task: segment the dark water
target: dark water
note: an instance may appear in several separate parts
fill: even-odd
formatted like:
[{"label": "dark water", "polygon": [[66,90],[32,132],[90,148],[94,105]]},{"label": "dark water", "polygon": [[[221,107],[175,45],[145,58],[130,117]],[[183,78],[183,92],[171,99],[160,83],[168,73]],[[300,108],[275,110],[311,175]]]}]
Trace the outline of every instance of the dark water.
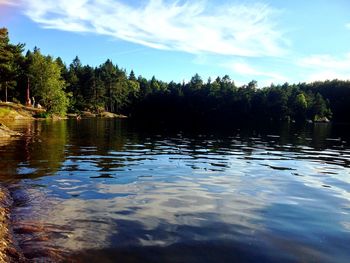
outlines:
[{"label": "dark water", "polygon": [[350,262],[350,128],[346,126],[312,125],[305,127],[291,127],[287,125],[257,129],[229,129],[220,133],[207,130],[168,130],[160,128],[149,129],[132,125],[125,121],[103,120],[68,120],[55,122],[12,123],[12,128],[25,133],[25,137],[5,146],[0,146],[0,178],[12,193],[14,204],[12,218],[15,236],[26,257],[35,261],[45,261],[112,262]]}]

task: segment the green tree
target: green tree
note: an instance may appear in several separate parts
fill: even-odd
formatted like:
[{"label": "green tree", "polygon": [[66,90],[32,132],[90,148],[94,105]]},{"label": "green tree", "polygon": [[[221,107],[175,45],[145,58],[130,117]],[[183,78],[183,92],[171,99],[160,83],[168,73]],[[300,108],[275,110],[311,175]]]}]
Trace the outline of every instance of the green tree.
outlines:
[{"label": "green tree", "polygon": [[23,60],[22,51],[23,53],[24,44],[20,44],[14,45],[10,44],[10,42],[8,34],[8,30],[5,28],[0,28],[0,89],[5,90],[5,100],[7,103],[8,97],[8,89],[12,89],[17,83],[17,79],[21,72],[21,60]]},{"label": "green tree", "polygon": [[134,81],[138,80],[136,78],[133,70],[132,69],[129,75],[129,80]]},{"label": "green tree", "polygon": [[115,100],[117,92],[118,94],[117,87],[117,68],[113,65],[112,61],[108,59],[105,63],[100,66],[101,72],[101,79],[105,88],[106,92],[106,102],[105,106],[107,111],[114,112],[116,107],[116,102]]},{"label": "green tree", "polygon": [[64,90],[65,88],[65,82],[61,76],[61,66],[49,56],[45,56],[40,53],[40,50],[36,49],[33,53],[30,54],[29,61],[30,61],[28,71],[29,71],[30,81],[32,84],[32,91],[33,95],[37,97],[39,102],[43,104],[49,114],[55,114],[63,116],[67,112],[68,100],[67,95]]},{"label": "green tree", "polygon": [[153,76],[150,82],[150,86],[149,84],[151,91],[151,92],[155,93],[159,91],[160,90],[160,86],[159,81],[154,77],[156,76]]},{"label": "green tree", "polygon": [[141,98],[145,98],[150,94],[152,93],[152,89],[151,89],[149,81],[146,80],[148,79],[141,77],[143,76],[139,76],[137,81],[138,81],[140,88]]},{"label": "green tree", "polygon": [[282,89],[281,85],[273,88],[269,88],[267,91],[267,98],[266,102],[267,106],[267,113],[270,118],[274,120],[283,120],[287,118],[288,116],[288,107],[287,103],[288,101],[288,97],[285,89]]},{"label": "green tree", "polygon": [[193,90],[198,90],[202,88],[203,82],[202,78],[197,73],[191,78],[190,83],[190,89]]},{"label": "green tree", "polygon": [[295,98],[292,110],[293,111],[294,119],[305,119],[306,117],[306,113],[308,105],[307,102],[305,95],[303,93],[299,93]]},{"label": "green tree", "polygon": [[332,114],[329,108],[327,105],[326,101],[325,101],[320,93],[317,93],[315,96],[313,103],[313,104],[311,107],[312,116],[314,120],[317,120],[324,117],[330,118]]},{"label": "green tree", "polygon": [[80,60],[78,56],[77,55],[69,66],[68,70],[64,77],[67,83],[67,87],[66,91],[72,95],[70,101],[69,107],[69,111],[73,112],[78,110],[82,110],[84,107],[84,101],[82,93],[82,88],[81,84],[82,76],[82,65]]}]

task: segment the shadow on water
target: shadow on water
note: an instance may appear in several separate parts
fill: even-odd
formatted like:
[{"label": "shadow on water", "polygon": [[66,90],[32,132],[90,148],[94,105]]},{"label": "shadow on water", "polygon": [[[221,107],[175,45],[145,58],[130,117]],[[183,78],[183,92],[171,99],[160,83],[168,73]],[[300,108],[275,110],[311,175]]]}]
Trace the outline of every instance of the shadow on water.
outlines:
[{"label": "shadow on water", "polygon": [[50,121],[39,121],[35,122],[21,122],[16,125],[14,123],[12,128],[22,131],[24,135],[22,139],[13,141],[9,147],[4,147],[1,152],[2,161],[0,165],[0,177],[4,180],[10,180],[26,178],[31,176],[40,177],[54,174],[61,166],[65,158],[65,148],[67,140],[67,126],[66,122],[57,122],[53,123]]},{"label": "shadow on water", "polygon": [[240,243],[234,244],[232,242],[215,241],[199,242],[194,242],[191,244],[176,244],[166,247],[158,247],[154,246],[146,247],[132,247],[98,250],[92,250],[84,251],[78,255],[74,256],[70,259],[74,262],[123,262],[127,263],[136,262],[143,262],[148,263],[155,262],[167,262],[171,263],[192,262],[196,263],[205,262],[271,262],[271,258],[276,262],[296,262],[291,259],[286,258],[281,255],[267,255],[257,246],[244,246]]},{"label": "shadow on water", "polygon": [[345,262],[350,259],[350,254],[346,247],[350,240],[350,205],[350,182],[348,178],[350,164],[349,127],[324,124],[310,125],[282,124],[261,126],[257,128],[246,126],[222,129],[191,127],[186,128],[132,123],[126,120],[83,119],[54,122],[40,121],[22,124],[13,124],[12,128],[26,134],[23,138],[0,148],[0,178],[9,188],[15,201],[12,218],[14,233],[26,257],[33,260],[63,259],[79,262],[211,262]]}]

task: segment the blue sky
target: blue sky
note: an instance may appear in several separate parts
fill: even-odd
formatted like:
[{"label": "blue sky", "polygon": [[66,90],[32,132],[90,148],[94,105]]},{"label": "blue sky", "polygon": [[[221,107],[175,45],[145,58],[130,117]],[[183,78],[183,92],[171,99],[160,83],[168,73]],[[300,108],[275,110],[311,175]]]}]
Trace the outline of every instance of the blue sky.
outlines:
[{"label": "blue sky", "polygon": [[0,25],[9,28],[11,41],[25,43],[27,48],[39,47],[44,54],[60,56],[68,65],[77,54],[83,63],[95,66],[101,64],[108,58],[129,72],[131,69],[148,78],[154,75],[159,79],[166,81],[176,81],[189,80],[195,73],[199,73],[204,80],[227,74],[239,85],[244,84],[253,79],[258,81],[259,86],[275,84],[302,82],[331,79],[350,79],[350,1],[346,0],[279,0],[245,1],[223,0],[216,1],[156,0],[132,1],[118,0],[0,0]]}]

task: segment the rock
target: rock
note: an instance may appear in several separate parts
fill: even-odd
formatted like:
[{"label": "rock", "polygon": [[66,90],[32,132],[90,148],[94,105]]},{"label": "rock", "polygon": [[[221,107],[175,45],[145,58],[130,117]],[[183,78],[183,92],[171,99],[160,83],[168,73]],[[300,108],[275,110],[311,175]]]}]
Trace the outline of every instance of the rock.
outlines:
[{"label": "rock", "polygon": [[323,117],[322,118],[318,118],[318,119],[314,121],[317,123],[329,123],[330,122],[328,118],[327,117]]},{"label": "rock", "polygon": [[18,136],[22,135],[20,133],[13,131],[6,126],[4,124],[0,123],[0,137],[5,137]]},{"label": "rock", "polygon": [[13,240],[11,235],[12,231],[10,230],[9,221],[10,215],[9,217],[10,208],[12,204],[12,200],[7,190],[0,185],[0,242],[0,263],[11,262],[25,262],[21,256],[16,249],[14,245]]},{"label": "rock", "polygon": [[77,118],[79,115],[76,113],[68,113],[66,116],[69,118]]},{"label": "rock", "polygon": [[98,117],[105,118],[114,118],[119,117],[115,114],[110,112],[102,112],[98,114]]},{"label": "rock", "polygon": [[92,118],[96,117],[96,114],[92,113],[88,111],[82,111],[81,116],[84,118]]}]

